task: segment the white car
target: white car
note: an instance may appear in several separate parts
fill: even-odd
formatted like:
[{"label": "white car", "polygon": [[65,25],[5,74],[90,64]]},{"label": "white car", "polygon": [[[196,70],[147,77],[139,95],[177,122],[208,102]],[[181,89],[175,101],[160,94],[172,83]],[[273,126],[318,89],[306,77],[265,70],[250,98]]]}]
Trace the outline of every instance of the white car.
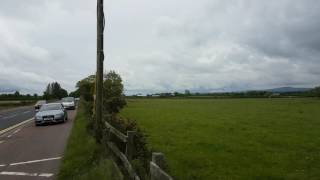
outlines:
[{"label": "white car", "polygon": [[66,98],[62,98],[61,101],[62,104],[65,109],[70,109],[74,110],[75,108],[75,101],[74,97],[64,97]]}]

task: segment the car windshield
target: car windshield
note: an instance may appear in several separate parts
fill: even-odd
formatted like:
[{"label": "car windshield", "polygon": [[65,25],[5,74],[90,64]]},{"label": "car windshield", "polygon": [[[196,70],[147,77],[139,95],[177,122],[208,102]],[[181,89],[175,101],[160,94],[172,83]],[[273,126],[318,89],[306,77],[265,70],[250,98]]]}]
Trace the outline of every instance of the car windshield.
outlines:
[{"label": "car windshield", "polygon": [[59,110],[63,107],[59,104],[44,104],[46,105],[42,105],[40,109],[40,111],[56,110]]},{"label": "car windshield", "polygon": [[63,98],[62,101],[63,102],[73,102],[74,100],[74,98],[72,97],[65,97],[67,98]]}]

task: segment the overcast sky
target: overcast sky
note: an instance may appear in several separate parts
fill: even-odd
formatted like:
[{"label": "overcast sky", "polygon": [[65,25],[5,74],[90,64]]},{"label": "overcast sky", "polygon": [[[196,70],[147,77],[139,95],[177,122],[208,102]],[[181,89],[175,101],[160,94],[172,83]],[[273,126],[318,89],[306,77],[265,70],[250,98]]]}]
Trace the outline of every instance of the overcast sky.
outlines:
[{"label": "overcast sky", "polygon": [[[106,22],[105,39],[105,71],[112,69],[121,74],[127,93],[147,92],[182,91],[187,88],[196,91],[230,91],[250,89],[263,89],[283,86],[308,87],[320,85],[320,0],[270,0],[266,1],[248,0],[165,0],[158,1],[146,0],[106,0],[105,5]],[[0,0],[0,89],[14,88],[29,93],[41,93],[49,82],[58,81],[68,90],[73,90],[77,81],[95,72],[96,44],[96,1],[90,0]]]}]

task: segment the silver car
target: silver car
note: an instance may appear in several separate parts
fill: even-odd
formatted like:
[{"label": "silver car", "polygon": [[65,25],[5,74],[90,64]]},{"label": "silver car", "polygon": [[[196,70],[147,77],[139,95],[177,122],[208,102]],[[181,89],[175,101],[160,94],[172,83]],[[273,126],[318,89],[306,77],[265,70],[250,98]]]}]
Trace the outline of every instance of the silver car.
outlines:
[{"label": "silver car", "polygon": [[61,99],[62,104],[65,109],[69,109],[74,110],[75,108],[75,101],[74,97],[66,97]]},{"label": "silver car", "polygon": [[65,109],[61,103],[48,103],[50,104],[45,104],[41,106],[40,110],[36,114],[34,120],[35,118],[35,126],[49,123],[54,123],[63,122],[67,121],[68,118],[67,113]]}]

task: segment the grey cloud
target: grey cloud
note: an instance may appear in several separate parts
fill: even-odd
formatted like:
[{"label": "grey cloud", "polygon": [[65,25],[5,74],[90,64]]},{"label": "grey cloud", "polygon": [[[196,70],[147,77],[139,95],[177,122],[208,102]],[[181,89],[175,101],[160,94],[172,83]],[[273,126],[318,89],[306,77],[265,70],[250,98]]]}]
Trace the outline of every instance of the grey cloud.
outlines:
[{"label": "grey cloud", "polygon": [[[94,69],[94,53],[95,39],[94,32],[95,15],[95,5],[88,1],[72,1],[65,2],[61,0],[44,0],[18,1],[5,1],[0,3],[0,83],[2,88],[6,86],[20,89],[24,92],[33,92],[42,93],[47,83],[54,81],[60,82],[64,88],[70,90],[74,89],[75,83],[85,76],[92,73]],[[89,2],[93,6],[88,6]]]},{"label": "grey cloud", "polygon": [[[261,1],[251,0],[233,0],[229,1],[217,0],[181,0],[173,1],[165,0],[157,2],[146,0],[135,2],[127,0],[111,0],[106,3],[107,24],[105,34],[105,52],[106,56],[105,65],[106,70],[114,69],[122,75],[127,92],[146,92],[169,91],[189,89],[216,90],[236,90],[266,88],[281,86],[314,86],[319,84],[320,66],[319,58],[320,54],[320,37],[318,33],[320,29],[320,2],[315,0],[298,1],[280,0]],[[73,89],[76,82],[87,75],[94,73],[95,69],[95,22],[95,3],[90,0],[32,0],[28,1],[17,0],[0,2],[0,77],[0,86],[17,85],[19,89],[23,87],[33,91],[41,92],[48,81],[58,81],[69,90]],[[17,74],[24,75],[21,80]]]},{"label": "grey cloud", "polygon": [[[184,22],[177,22],[178,20],[174,18],[160,18],[158,32],[159,38],[166,38],[181,42],[178,53],[172,53],[177,56],[173,58],[182,60],[186,63],[174,64],[175,67],[192,70],[190,71],[183,70],[180,72],[193,72],[194,74],[211,73],[212,85],[208,79],[207,86],[212,87],[216,85],[220,86],[219,80],[214,77],[220,77],[225,84],[248,84],[252,87],[291,85],[302,85],[311,86],[320,82],[316,77],[319,71],[314,67],[319,65],[319,45],[320,40],[316,33],[319,29],[319,19],[313,17],[319,17],[320,3],[313,1],[268,1],[264,2],[258,1],[219,1],[215,1],[211,6],[207,6],[204,12],[195,18],[191,18]],[[206,63],[196,62],[200,59],[205,59]],[[189,54],[190,56],[186,58],[183,54]],[[219,52],[221,48],[227,50]],[[190,84],[196,84],[190,80]],[[241,51],[237,51],[237,46]],[[202,52],[198,49],[204,49]],[[197,81],[198,77],[193,80]]]}]

